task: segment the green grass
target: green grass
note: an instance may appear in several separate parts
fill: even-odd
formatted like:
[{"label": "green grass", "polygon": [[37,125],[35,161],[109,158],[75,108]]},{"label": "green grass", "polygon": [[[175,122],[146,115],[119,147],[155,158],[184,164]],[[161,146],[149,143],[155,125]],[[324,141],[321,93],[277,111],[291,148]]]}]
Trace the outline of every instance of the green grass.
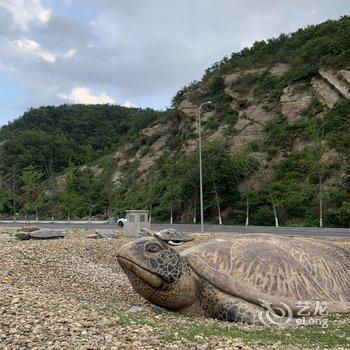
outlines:
[{"label": "green grass", "polygon": [[17,232],[17,230],[9,231],[5,229],[6,230],[1,230],[0,228],[0,235],[7,235],[12,236],[16,234]]},{"label": "green grass", "polygon": [[[257,343],[261,345],[270,345],[278,342],[282,346],[292,345],[294,346],[313,349],[317,347],[324,348],[347,347],[349,343],[350,325],[350,316],[337,316],[333,315],[328,317],[328,327],[324,328],[318,325],[313,326],[282,328],[274,328],[250,327],[240,328],[225,322],[219,323],[210,323],[206,324],[194,317],[188,317],[185,322],[181,316],[178,321],[172,318],[172,322],[165,322],[164,318],[167,314],[159,313],[165,316],[158,320],[150,320],[144,316],[118,314],[117,319],[117,324],[122,325],[142,325],[147,324],[159,332],[165,341],[170,342],[183,338],[194,342],[198,337],[209,338],[215,337],[224,338],[235,338],[240,339],[248,344]],[[163,326],[167,323],[167,327]]]},{"label": "green grass", "polygon": [[121,326],[125,326],[137,324],[138,325],[144,325],[149,323],[149,322],[145,316],[141,315],[129,314],[117,313],[116,318],[116,323]]},{"label": "green grass", "polygon": [[[168,341],[174,339],[173,333],[178,332],[179,336],[194,341],[196,336],[211,337],[215,336],[218,337],[239,338],[248,343],[254,343],[259,342],[265,344],[280,342],[286,345],[290,344],[300,346],[313,348],[318,347],[335,347],[348,346],[349,342],[348,338],[350,331],[350,323],[349,317],[330,317],[328,329],[320,326],[311,326],[294,329],[279,329],[275,328],[269,329],[239,329],[231,326],[224,323],[220,324],[206,325],[190,322],[186,325],[180,324],[173,324],[169,330],[167,337]],[[342,324],[341,320],[345,320],[344,324]]]}]

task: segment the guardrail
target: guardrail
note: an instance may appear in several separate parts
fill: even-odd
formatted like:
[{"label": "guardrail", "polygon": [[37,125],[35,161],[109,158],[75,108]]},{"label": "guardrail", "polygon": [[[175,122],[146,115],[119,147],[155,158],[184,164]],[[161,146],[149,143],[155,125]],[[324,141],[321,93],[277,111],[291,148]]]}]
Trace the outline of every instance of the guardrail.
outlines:
[{"label": "guardrail", "polygon": [[0,220],[0,224],[37,224],[69,224],[73,225],[86,224],[108,224],[112,223],[108,221],[88,221],[90,220],[82,221],[72,220],[68,221],[46,220],[47,221],[39,220]]}]

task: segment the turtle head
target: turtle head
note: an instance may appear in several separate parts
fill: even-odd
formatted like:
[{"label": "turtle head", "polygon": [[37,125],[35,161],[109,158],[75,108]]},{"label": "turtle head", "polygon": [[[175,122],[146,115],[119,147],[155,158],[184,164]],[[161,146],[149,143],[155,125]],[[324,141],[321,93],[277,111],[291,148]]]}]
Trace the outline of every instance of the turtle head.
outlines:
[{"label": "turtle head", "polygon": [[144,237],[122,246],[118,253],[118,262],[128,277],[134,289],[141,295],[150,302],[162,307],[173,310],[185,309],[193,304],[196,298],[196,284],[195,279],[186,261],[173,249],[166,243],[155,237]]}]

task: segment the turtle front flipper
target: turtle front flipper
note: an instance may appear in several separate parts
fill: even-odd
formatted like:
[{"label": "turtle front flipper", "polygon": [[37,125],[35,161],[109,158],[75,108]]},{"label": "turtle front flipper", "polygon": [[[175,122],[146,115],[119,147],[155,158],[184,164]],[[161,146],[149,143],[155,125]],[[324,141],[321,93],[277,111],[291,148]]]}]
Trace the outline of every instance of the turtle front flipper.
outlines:
[{"label": "turtle front flipper", "polygon": [[234,323],[242,323],[252,325],[274,326],[279,325],[294,324],[295,318],[294,320],[291,313],[286,315],[283,317],[279,316],[272,310],[269,311],[262,307],[251,303],[238,297],[231,296],[219,290],[210,284],[204,281],[201,281],[200,292],[200,297],[203,310],[206,312],[206,316]]}]

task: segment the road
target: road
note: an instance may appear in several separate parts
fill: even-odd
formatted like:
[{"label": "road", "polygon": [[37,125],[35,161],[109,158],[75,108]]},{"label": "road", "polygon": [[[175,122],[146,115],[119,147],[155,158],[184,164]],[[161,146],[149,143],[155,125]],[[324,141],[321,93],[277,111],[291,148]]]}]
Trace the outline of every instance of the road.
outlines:
[{"label": "road", "polygon": [[[309,228],[301,227],[282,227],[252,226],[214,225],[204,225],[204,232],[219,232],[244,234],[251,233],[267,233],[294,236],[322,237],[337,238],[343,238],[350,239],[350,228],[325,228],[307,227]],[[107,229],[118,228],[116,224],[102,223],[73,223],[69,224],[64,222],[60,223],[56,222],[54,223],[33,223],[37,226],[43,228],[54,228],[59,229],[76,228],[78,229],[85,228],[94,229],[92,228]],[[166,228],[172,227],[176,229],[195,233],[200,231],[200,225],[186,224],[152,224],[150,229],[157,231]],[[14,227],[23,226],[23,223],[4,222],[0,222],[0,227]]]}]

